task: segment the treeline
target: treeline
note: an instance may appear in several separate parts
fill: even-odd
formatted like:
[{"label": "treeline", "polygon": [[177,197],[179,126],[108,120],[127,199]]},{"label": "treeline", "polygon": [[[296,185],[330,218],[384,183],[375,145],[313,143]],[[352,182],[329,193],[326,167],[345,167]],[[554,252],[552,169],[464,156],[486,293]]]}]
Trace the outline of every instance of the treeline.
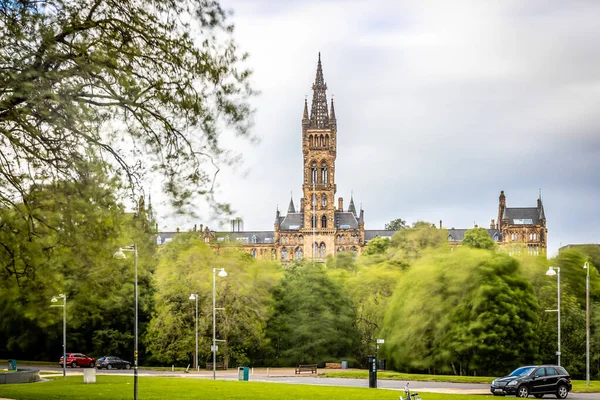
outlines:
[{"label": "treeline", "polygon": [[[600,265],[600,252],[597,247],[566,250],[550,261],[543,257],[512,257],[497,248],[483,229],[469,230],[462,247],[449,247],[445,231],[422,222],[401,230],[390,240],[378,237],[370,242],[361,256],[343,252],[319,265],[308,260],[287,264],[258,260],[234,247],[216,253],[195,232],[183,233],[159,248],[146,228],[148,221],[141,208],[135,215],[125,213],[118,200],[121,188],[98,170],[89,169],[89,181],[32,187],[24,202],[0,214],[0,286],[0,358],[57,361],[62,352],[62,309],[50,307],[50,299],[60,293],[67,294],[67,350],[98,356],[110,354],[132,359],[134,315],[133,277],[134,256],[129,252],[126,261],[112,258],[118,248],[135,243],[139,246],[140,364],[186,366],[194,362],[196,305],[189,294],[198,294],[199,359],[201,368],[211,357],[214,268],[225,268],[227,277],[216,277],[216,336],[219,341],[218,359],[229,365],[276,366],[347,361],[353,366],[365,366],[367,356],[375,352],[376,339],[385,339],[377,354],[387,360],[387,368],[399,371],[471,375],[500,375],[519,365],[531,363],[556,363],[557,337],[557,314],[544,311],[557,308],[557,278],[546,276],[548,266],[561,267],[562,363],[573,376],[583,377],[585,370],[585,261],[591,265],[591,375],[597,378],[600,367],[600,280],[596,266]],[[23,221],[23,215],[33,216],[34,220]]]}]

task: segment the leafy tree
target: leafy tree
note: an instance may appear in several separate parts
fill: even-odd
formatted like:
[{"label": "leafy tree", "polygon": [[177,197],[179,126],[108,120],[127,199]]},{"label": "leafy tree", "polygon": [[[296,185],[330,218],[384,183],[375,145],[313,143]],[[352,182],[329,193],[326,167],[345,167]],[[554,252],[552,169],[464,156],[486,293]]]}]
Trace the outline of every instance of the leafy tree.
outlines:
[{"label": "leafy tree", "polygon": [[462,244],[465,246],[473,248],[485,249],[490,250],[495,248],[496,244],[490,236],[485,228],[474,228],[466,231]]},{"label": "leafy tree", "polygon": [[413,224],[412,228],[398,231],[392,238],[390,246],[395,249],[395,253],[400,253],[400,257],[404,260],[408,261],[417,259],[421,257],[424,250],[428,249],[441,248],[447,246],[447,231],[442,229],[435,228],[435,225],[425,222],[420,221]]},{"label": "leafy tree", "polygon": [[390,239],[383,237],[375,237],[369,241],[367,245],[363,251],[363,254],[367,255],[380,254],[384,254],[390,246]]},{"label": "leafy tree", "polygon": [[145,340],[156,362],[187,364],[193,359],[195,344],[195,309],[189,298],[190,293],[199,294],[199,358],[201,362],[211,358],[210,346],[212,339],[212,302],[213,268],[225,268],[228,277],[216,279],[216,295],[217,307],[226,309],[217,313],[217,337],[226,341],[219,344],[218,357],[230,365],[233,360],[241,364],[260,355],[266,345],[265,329],[272,305],[271,290],[279,278],[280,268],[273,263],[257,261],[247,254],[233,248],[217,255],[196,233],[178,234],[173,241],[164,245],[158,255],[159,260],[155,276],[156,292],[155,296],[156,306]]},{"label": "leafy tree", "polygon": [[320,363],[330,360],[348,359],[352,354],[352,349],[356,348],[357,334],[354,326],[355,311],[349,298],[343,294],[340,286],[328,276],[325,269],[319,265],[307,263],[296,265],[285,270],[284,276],[274,290],[275,312],[268,322],[268,334],[274,354],[271,362],[276,365],[285,366],[307,363]]},{"label": "leafy tree", "polygon": [[534,355],[534,330],[537,320],[538,305],[531,286],[522,274],[518,262],[505,254],[462,248],[453,252],[437,251],[424,257],[409,268],[396,289],[385,318],[382,334],[386,340],[383,352],[396,368],[405,371],[453,372],[457,374],[498,374],[520,363],[533,361]]},{"label": "leafy tree", "polygon": [[37,182],[53,177],[73,181],[76,177],[73,172],[75,162],[86,158],[86,149],[93,149],[114,162],[131,182],[135,182],[143,165],[156,168],[165,179],[164,188],[172,197],[174,206],[183,209],[190,204],[193,193],[205,195],[210,193],[217,163],[234,159],[219,144],[219,126],[228,125],[240,136],[247,136],[251,111],[247,99],[253,93],[248,84],[250,72],[241,65],[246,56],[239,54],[231,36],[233,29],[218,1],[196,0],[168,0],[157,2],[130,0],[21,0],[1,2],[0,8],[0,145],[4,150],[0,165],[0,200],[7,205],[29,190],[22,177],[30,176]]},{"label": "leafy tree", "polygon": [[405,220],[401,219],[402,218],[398,218],[391,221],[384,226],[385,230],[393,230],[398,231],[400,230],[409,228]]}]

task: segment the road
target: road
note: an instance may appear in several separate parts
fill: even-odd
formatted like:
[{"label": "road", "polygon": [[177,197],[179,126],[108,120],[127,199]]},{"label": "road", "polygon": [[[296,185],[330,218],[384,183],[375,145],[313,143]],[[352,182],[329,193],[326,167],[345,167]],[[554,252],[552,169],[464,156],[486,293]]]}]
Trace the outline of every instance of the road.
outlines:
[{"label": "road", "polygon": [[[250,378],[251,381],[270,382],[290,384],[300,384],[347,387],[368,387],[368,379],[328,378],[306,375],[296,376],[293,369],[256,369]],[[490,395],[488,384],[410,381],[409,386],[414,392],[431,392],[453,394],[473,394]],[[139,376],[155,376],[208,379],[212,378],[212,371],[203,371],[186,373],[179,371],[161,371],[140,369],[138,372]],[[406,381],[394,380],[378,380],[378,388],[392,390],[403,390]],[[568,400],[596,400],[600,397],[599,393],[569,393]],[[224,371],[218,370],[216,379],[227,380],[237,380],[237,370],[230,370]],[[98,375],[133,375],[133,370],[97,370]],[[27,367],[30,368],[61,373],[63,368],[57,367]],[[84,371],[80,368],[72,369],[67,367],[67,375],[82,375]],[[546,394],[545,398],[555,398]]]}]

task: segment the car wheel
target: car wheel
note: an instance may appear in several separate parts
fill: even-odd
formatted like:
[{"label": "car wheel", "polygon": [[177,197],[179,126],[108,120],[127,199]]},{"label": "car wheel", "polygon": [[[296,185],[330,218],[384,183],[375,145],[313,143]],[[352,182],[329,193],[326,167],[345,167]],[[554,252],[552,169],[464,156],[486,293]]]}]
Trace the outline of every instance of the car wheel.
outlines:
[{"label": "car wheel", "polygon": [[125,369],[129,370],[131,367],[131,365],[130,364],[126,364],[125,367]]},{"label": "car wheel", "polygon": [[89,365],[90,368],[94,368],[95,367],[95,363],[93,362],[92,361]]},{"label": "car wheel", "polygon": [[516,393],[516,397],[523,398],[527,398],[529,395],[529,391],[527,386],[523,385],[518,388]]},{"label": "car wheel", "polygon": [[537,398],[543,398],[544,394],[534,394],[534,397]]},{"label": "car wheel", "polygon": [[567,387],[563,384],[560,384],[557,390],[556,397],[560,399],[565,399],[568,395],[568,391]]},{"label": "car wheel", "polygon": [[72,362],[71,365],[72,368],[76,368],[77,367],[77,363],[76,362]]},{"label": "car wheel", "polygon": [[112,365],[110,364],[109,364],[105,367],[109,370],[113,369],[112,368]]}]

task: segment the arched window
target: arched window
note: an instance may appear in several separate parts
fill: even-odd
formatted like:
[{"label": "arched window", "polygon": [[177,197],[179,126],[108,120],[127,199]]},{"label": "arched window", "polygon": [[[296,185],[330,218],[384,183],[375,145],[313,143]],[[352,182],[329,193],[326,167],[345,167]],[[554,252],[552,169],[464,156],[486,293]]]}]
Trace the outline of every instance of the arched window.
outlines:
[{"label": "arched window", "polygon": [[312,228],[316,228],[316,217],[314,214],[312,217]]},{"label": "arched window", "polygon": [[311,134],[309,137],[309,146],[312,147],[314,146],[313,140],[313,136]]},{"label": "arched window", "polygon": [[281,252],[281,258],[283,261],[287,261],[288,259],[288,252],[286,248],[284,247]]},{"label": "arched window", "polygon": [[256,249],[252,249],[251,252],[252,257],[256,259],[257,255],[257,253]]},{"label": "arched window", "polygon": [[340,252],[344,252],[344,248],[342,247],[338,247],[337,250],[338,254]]},{"label": "arched window", "polygon": [[312,203],[313,209],[315,208],[317,200],[316,199],[316,194],[313,193],[312,198]]},{"label": "arched window", "polygon": [[537,233],[534,233],[533,236],[533,240],[537,240]]},{"label": "arched window", "polygon": [[513,233],[511,233],[511,241],[514,241],[515,239],[515,234]]},{"label": "arched window", "polygon": [[327,218],[324,214],[321,219],[322,228],[326,228],[327,226]]},{"label": "arched window", "polygon": [[295,257],[298,261],[299,260],[303,258],[303,253],[302,248],[298,247],[297,247],[295,251]]},{"label": "arched window", "polygon": [[322,196],[322,207],[326,207],[327,203],[327,197],[324,193]]},{"label": "arched window", "polygon": [[320,256],[321,258],[325,258],[326,256],[326,251],[325,244],[323,243],[321,243],[320,248]]},{"label": "arched window", "polygon": [[342,235],[341,238],[341,243],[344,244],[345,242],[345,236]]},{"label": "arched window", "polygon": [[299,239],[299,243],[302,244],[303,244],[303,236],[300,236]]},{"label": "arched window", "polygon": [[320,137],[320,145],[321,147],[324,146],[324,137],[322,134]]},{"label": "arched window", "polygon": [[515,235],[515,240],[518,241],[519,239],[519,235],[517,232]]},{"label": "arched window", "polygon": [[276,259],[276,251],[277,250],[273,249],[271,251],[271,259],[274,260]]},{"label": "arched window", "polygon": [[316,163],[312,163],[311,169],[312,167],[311,174],[311,183],[316,184],[317,182],[317,167]]},{"label": "arched window", "polygon": [[257,243],[257,239],[256,235],[252,235],[251,239],[251,243]]},{"label": "arched window", "polygon": [[321,181],[323,184],[327,184],[328,182],[328,169],[326,164],[324,162],[321,167]]},{"label": "arched window", "polygon": [[317,243],[314,243],[313,246],[313,257],[318,257],[318,250],[319,248]]}]

